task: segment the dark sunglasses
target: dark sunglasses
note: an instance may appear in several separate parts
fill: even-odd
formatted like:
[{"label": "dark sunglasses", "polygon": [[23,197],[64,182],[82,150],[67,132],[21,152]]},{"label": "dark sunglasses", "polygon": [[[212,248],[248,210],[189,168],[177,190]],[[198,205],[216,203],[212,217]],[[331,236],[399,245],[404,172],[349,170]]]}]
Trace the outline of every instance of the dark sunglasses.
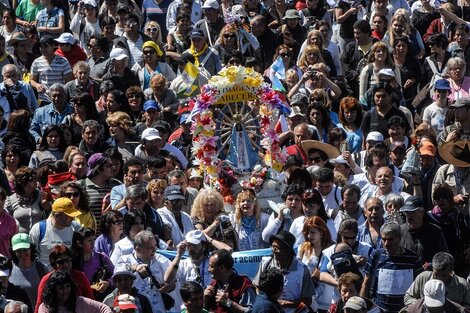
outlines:
[{"label": "dark sunglasses", "polygon": [[237,36],[234,34],[224,34],[223,37],[227,39],[230,38],[234,38]]},{"label": "dark sunglasses", "polygon": [[291,56],[292,55],[283,53],[278,55],[282,58],[286,58]]},{"label": "dark sunglasses", "polygon": [[139,94],[129,94],[128,97],[130,99],[134,98],[139,99],[141,98],[141,95]]},{"label": "dark sunglasses", "polygon": [[65,195],[67,198],[73,198],[71,197],[77,198],[81,195],[80,194],[79,192],[66,192]]},{"label": "dark sunglasses", "polygon": [[146,55],[154,54],[155,52],[155,50],[151,49],[153,50],[147,50],[143,51],[143,54]]},{"label": "dark sunglasses", "polygon": [[320,157],[318,157],[312,158],[314,157],[309,157],[310,162],[311,161],[315,161],[313,162],[318,163],[322,161],[324,160]]},{"label": "dark sunglasses", "polygon": [[154,27],[153,28],[149,28],[145,29],[148,31],[146,32],[151,32],[151,31],[155,32],[158,31],[158,28]]},{"label": "dark sunglasses", "polygon": [[72,261],[72,259],[71,258],[68,258],[64,259],[56,260],[55,263],[59,265],[62,265],[66,263],[71,263]]}]

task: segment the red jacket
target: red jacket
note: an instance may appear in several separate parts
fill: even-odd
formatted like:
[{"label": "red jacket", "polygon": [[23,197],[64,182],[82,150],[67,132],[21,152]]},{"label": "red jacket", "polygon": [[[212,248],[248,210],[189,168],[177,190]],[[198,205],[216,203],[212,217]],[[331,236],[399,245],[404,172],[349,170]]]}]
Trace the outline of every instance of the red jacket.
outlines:
[{"label": "red jacket", "polygon": [[[426,43],[427,39],[433,35],[435,34],[444,33],[443,27],[443,23],[441,22],[441,18],[437,18],[432,21],[423,37],[423,41]],[[451,42],[453,37],[453,33],[455,28],[455,23],[451,22],[450,26],[449,27],[448,38],[449,42]]]},{"label": "red jacket", "polygon": [[69,52],[65,53],[62,51],[60,47],[55,51],[55,54],[66,58],[69,62],[72,69],[74,65],[79,61],[86,61],[87,57],[87,56],[83,49],[77,45],[75,44],[74,44]]},{"label": "red jacket", "polygon": [[288,154],[289,155],[298,155],[302,158],[303,162],[305,165],[308,164],[308,156],[307,156],[302,148],[297,146],[295,143],[294,145],[293,145],[286,147],[286,151]]},{"label": "red jacket", "polygon": [[[226,292],[228,293],[229,299],[236,303],[239,303],[244,293],[250,288],[255,288],[249,278],[245,276],[240,275],[233,273],[229,280],[227,285]],[[211,312],[215,312],[220,313],[230,312],[226,308],[216,304],[215,297],[210,299],[209,300],[209,308],[205,308]],[[218,283],[216,280],[212,280],[210,285],[216,288]]]}]

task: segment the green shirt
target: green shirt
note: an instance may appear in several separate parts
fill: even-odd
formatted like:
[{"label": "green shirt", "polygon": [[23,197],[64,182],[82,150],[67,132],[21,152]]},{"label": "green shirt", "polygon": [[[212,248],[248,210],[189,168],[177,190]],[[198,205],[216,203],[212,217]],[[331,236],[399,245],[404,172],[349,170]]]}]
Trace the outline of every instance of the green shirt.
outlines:
[{"label": "green shirt", "polygon": [[22,0],[18,6],[16,10],[16,13],[17,17],[24,21],[31,22],[36,20],[37,13],[45,7],[40,3],[36,4],[31,3],[31,0]]}]

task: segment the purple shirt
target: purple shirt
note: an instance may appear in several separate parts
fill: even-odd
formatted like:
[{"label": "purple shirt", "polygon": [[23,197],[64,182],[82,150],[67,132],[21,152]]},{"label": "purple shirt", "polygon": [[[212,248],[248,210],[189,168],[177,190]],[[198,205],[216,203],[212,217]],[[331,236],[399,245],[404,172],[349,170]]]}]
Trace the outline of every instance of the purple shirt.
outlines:
[{"label": "purple shirt", "polygon": [[106,256],[110,257],[114,248],[111,237],[109,235],[101,234],[95,241],[94,246],[94,250],[97,252],[101,252],[105,254]]},{"label": "purple shirt", "polygon": [[100,261],[100,255],[102,256],[103,264],[106,264],[108,268],[108,273],[112,274],[114,271],[114,266],[108,257],[103,253],[97,252],[93,252],[92,257],[89,261],[85,261],[83,267],[83,271],[91,285],[92,283],[93,285],[93,275],[99,270],[101,266]]}]

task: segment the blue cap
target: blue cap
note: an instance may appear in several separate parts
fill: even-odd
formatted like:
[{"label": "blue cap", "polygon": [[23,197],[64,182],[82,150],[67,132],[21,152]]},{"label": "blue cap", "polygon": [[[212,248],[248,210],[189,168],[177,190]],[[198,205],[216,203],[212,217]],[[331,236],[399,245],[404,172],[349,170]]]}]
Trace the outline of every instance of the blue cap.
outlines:
[{"label": "blue cap", "polygon": [[434,89],[437,90],[451,90],[450,84],[448,80],[444,79],[438,79],[440,80],[436,80],[435,83]]},{"label": "blue cap", "polygon": [[192,120],[188,120],[188,119],[190,115],[189,113],[184,113],[186,114],[181,115],[179,119],[180,124],[184,124],[192,122],[190,121]]},{"label": "blue cap", "polygon": [[404,206],[400,208],[400,212],[412,212],[416,210],[421,207],[422,208],[424,208],[424,203],[422,199],[416,196],[412,196],[408,197],[404,204]]},{"label": "blue cap", "polygon": [[164,197],[169,200],[185,200],[185,196],[183,194],[180,186],[178,185],[171,185],[167,187],[164,192]]},{"label": "blue cap", "polygon": [[198,29],[193,30],[190,34],[190,39],[197,38],[205,38],[205,36],[202,30]]},{"label": "blue cap", "polygon": [[147,100],[144,104],[144,106],[143,107],[145,112],[149,110],[150,109],[154,109],[158,111],[160,111],[160,110],[159,106],[157,102],[153,100]]}]

